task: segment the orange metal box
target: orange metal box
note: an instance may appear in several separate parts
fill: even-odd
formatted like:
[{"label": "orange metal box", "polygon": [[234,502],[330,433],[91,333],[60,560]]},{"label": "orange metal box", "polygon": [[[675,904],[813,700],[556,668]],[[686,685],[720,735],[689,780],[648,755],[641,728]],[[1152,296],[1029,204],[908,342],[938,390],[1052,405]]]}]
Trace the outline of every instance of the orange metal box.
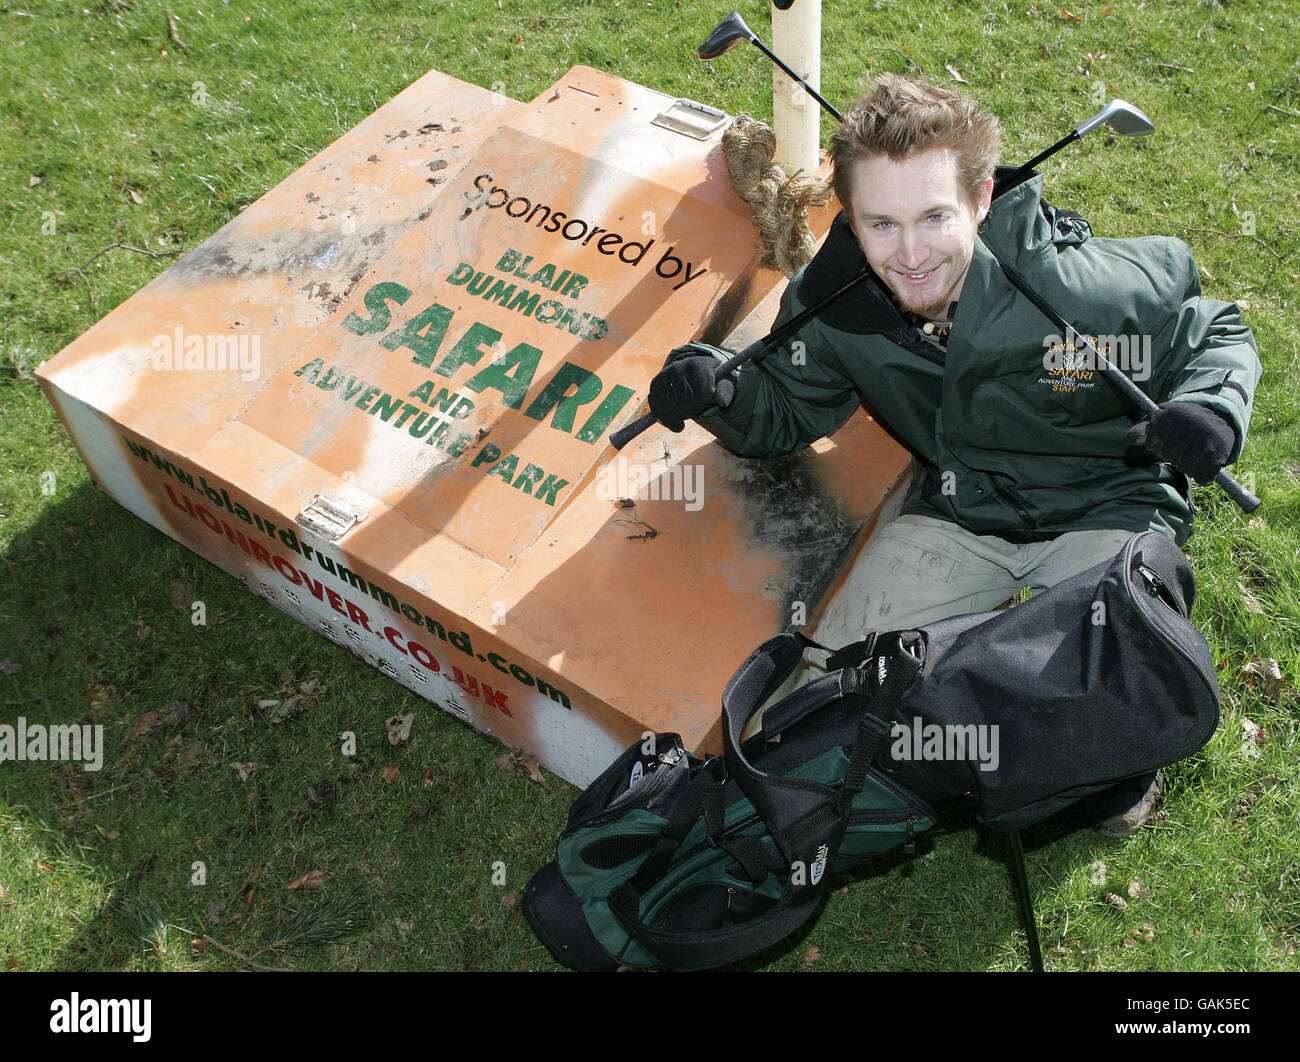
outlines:
[{"label": "orange metal box", "polygon": [[712,115],[607,74],[577,66],[529,105],[429,72],[43,365],[38,375],[98,485],[132,512],[241,579],[255,592],[438,705],[582,786],[645,730],[673,730],[695,748],[715,741],[720,689],[733,668],[763,637],[810,620],[871,523],[898,497],[908,459],[864,414],[816,448],[773,462],[737,460],[695,424],[678,436],[653,428],[619,455],[607,435],[642,411],[646,387],[670,348],[692,338],[743,343],[773,318],[781,276],[757,268],[758,238],[747,207],[732,191]]}]

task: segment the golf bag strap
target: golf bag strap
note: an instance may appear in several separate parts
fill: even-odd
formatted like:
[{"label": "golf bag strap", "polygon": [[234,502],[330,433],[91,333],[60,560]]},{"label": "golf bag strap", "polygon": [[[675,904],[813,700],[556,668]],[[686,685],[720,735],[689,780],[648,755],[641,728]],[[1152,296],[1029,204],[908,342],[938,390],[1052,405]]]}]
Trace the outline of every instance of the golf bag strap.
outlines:
[{"label": "golf bag strap", "polygon": [[671,818],[657,840],[656,844],[629,883],[638,897],[655,883],[666,870],[702,812],[707,833],[711,839],[722,832],[724,820],[721,784],[706,765],[696,776],[683,794]]},{"label": "golf bag strap", "polygon": [[765,710],[762,717],[760,733],[765,742],[779,741],[782,734],[800,721],[831,703],[850,695],[861,692],[863,685],[861,674],[855,668],[844,668],[814,680]]},{"label": "golf bag strap", "polygon": [[891,661],[886,679],[873,701],[871,711],[865,714],[860,724],[843,785],[843,799],[851,803],[854,794],[861,790],[871,766],[881,746],[891,732],[903,696],[924,662],[904,644]]}]

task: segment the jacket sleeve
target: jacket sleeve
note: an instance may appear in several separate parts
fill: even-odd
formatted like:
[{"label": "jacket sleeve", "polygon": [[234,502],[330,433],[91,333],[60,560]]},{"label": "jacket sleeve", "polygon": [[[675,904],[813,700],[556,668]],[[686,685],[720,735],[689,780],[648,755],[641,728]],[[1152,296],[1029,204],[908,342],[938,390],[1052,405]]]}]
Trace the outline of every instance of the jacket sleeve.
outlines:
[{"label": "jacket sleeve", "polygon": [[1228,463],[1237,461],[1244,444],[1253,405],[1254,392],[1262,372],[1254,337],[1242,319],[1238,305],[1202,297],[1198,269],[1187,246],[1177,239],[1168,239],[1168,261],[1173,291],[1182,297],[1154,340],[1156,349],[1169,352],[1158,378],[1155,401],[1188,401],[1203,405],[1223,415],[1234,427],[1238,439]]},{"label": "jacket sleeve", "polygon": [[[844,424],[861,403],[851,378],[844,372],[832,347],[826,342],[820,324],[815,320],[772,352],[736,370],[737,395],[726,411],[713,409],[695,418],[731,452],[744,457],[775,457],[798,450],[831,433]],[[799,274],[788,283],[774,328],[801,310],[793,293],[799,279]],[[721,362],[729,355],[715,349],[714,357]]]}]

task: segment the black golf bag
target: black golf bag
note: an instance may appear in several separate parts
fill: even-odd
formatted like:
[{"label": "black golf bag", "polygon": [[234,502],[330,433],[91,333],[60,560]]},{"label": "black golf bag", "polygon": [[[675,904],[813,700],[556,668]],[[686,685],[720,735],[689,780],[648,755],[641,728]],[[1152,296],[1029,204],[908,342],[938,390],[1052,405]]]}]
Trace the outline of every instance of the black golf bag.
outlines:
[{"label": "black golf bag", "polygon": [[659,966],[702,970],[756,955],[791,934],[812,915],[832,877],[875,854],[911,841],[953,803],[978,801],[980,821],[1017,839],[1015,831],[1105,787],[1191,755],[1208,741],[1218,723],[1218,691],[1208,645],[1188,618],[1194,594],[1193,574],[1181,550],[1159,533],[1134,535],[1117,557],[1007,610],[951,618],[916,630],[879,635],[830,654],[826,673],[767,708],[752,736],[742,737],[752,717],[795,668],[810,642],[796,633],[765,641],[739,668],[722,693],[724,753],[702,761],[687,753],[676,734],[658,734],[630,748],[575,802],[553,860],[525,889],[524,910],[536,933],[560,962],[582,970]]}]

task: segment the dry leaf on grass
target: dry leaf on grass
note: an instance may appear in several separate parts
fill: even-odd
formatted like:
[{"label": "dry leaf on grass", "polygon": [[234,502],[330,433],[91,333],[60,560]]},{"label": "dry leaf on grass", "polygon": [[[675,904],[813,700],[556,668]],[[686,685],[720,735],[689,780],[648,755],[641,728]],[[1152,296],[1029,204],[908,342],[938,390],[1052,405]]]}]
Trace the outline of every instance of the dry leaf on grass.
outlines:
[{"label": "dry leaf on grass", "polygon": [[1285,685],[1279,662],[1272,658],[1259,658],[1243,666],[1242,673],[1251,687],[1259,690],[1270,703],[1277,704],[1283,695],[1294,693],[1294,688]]},{"label": "dry leaf on grass", "polygon": [[415,713],[398,714],[391,717],[385,722],[389,744],[395,746],[407,741],[410,735]]},{"label": "dry leaf on grass", "polygon": [[1251,720],[1243,717],[1241,721],[1242,731],[1241,749],[1243,754],[1250,758],[1255,759],[1262,758],[1258,745],[1264,741],[1259,726]]},{"label": "dry leaf on grass", "polygon": [[188,609],[192,601],[189,591],[185,584],[180,579],[173,579],[171,583],[171,602],[173,607],[179,609]]},{"label": "dry leaf on grass", "polygon": [[15,674],[21,670],[21,665],[8,660],[0,661],[0,673],[8,675]]},{"label": "dry leaf on grass", "polygon": [[1101,901],[1109,904],[1118,910],[1123,911],[1127,910],[1128,904],[1125,899],[1113,892],[1106,892],[1101,895]]},{"label": "dry leaf on grass", "polygon": [[286,888],[292,891],[313,890],[320,888],[325,878],[323,871],[317,869],[308,872],[297,879],[287,884]]},{"label": "dry leaf on grass", "polygon": [[536,758],[518,749],[511,749],[509,753],[496,758],[494,762],[499,771],[506,773],[515,769],[523,770],[531,780],[545,789],[547,786],[539,764]]},{"label": "dry leaf on grass", "polygon": [[400,768],[395,765],[387,765],[382,768],[381,773],[382,780],[388,785],[394,782],[400,777]]},{"label": "dry leaf on grass", "polygon": [[945,64],[945,69],[951,74],[955,81],[962,83],[966,83],[966,80],[952,64]]},{"label": "dry leaf on grass", "polygon": [[1139,879],[1135,878],[1129,883],[1127,891],[1130,899],[1136,900],[1142,895],[1142,888]]},{"label": "dry leaf on grass", "polygon": [[521,892],[518,890],[511,890],[503,894],[501,904],[505,910],[512,910],[519,905],[521,898]]},{"label": "dry leaf on grass", "polygon": [[258,765],[254,762],[244,763],[235,762],[230,765],[232,769],[236,771],[238,777],[241,782],[246,782],[250,779],[257,769]]},{"label": "dry leaf on grass", "polygon": [[307,789],[308,804],[313,807],[320,807],[332,801],[336,795],[336,788],[333,782],[328,780],[324,780],[313,785],[309,785]]},{"label": "dry leaf on grass", "polygon": [[805,951],[803,955],[803,963],[810,964],[820,961],[822,956],[820,950],[815,946],[809,946]]}]

